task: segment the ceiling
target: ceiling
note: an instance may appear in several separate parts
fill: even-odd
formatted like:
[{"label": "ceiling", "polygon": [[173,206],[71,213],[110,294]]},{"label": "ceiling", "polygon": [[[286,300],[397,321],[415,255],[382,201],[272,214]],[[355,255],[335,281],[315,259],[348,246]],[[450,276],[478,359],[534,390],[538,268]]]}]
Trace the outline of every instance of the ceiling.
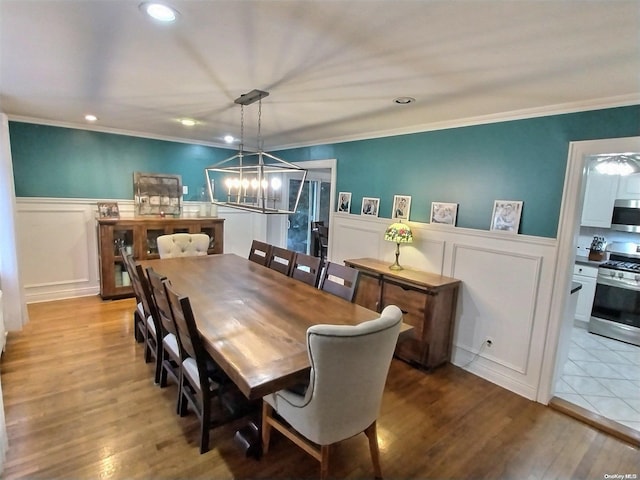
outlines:
[{"label": "ceiling", "polygon": [[[270,92],[262,102],[262,132],[265,150],[406,133],[493,120],[640,103],[640,1],[544,1],[399,1],[381,0],[256,1],[172,0],[168,2],[180,12],[177,23],[162,26],[144,15],[137,0],[0,0],[0,109],[13,119],[223,145],[224,134],[240,135],[240,108],[233,100],[254,88]],[[245,107],[245,145],[256,145],[257,103]],[[401,106],[392,101],[401,95],[415,98],[416,102]],[[199,123],[187,129],[177,121],[182,118],[193,118]],[[87,112],[100,118],[90,128],[83,118]]]}]

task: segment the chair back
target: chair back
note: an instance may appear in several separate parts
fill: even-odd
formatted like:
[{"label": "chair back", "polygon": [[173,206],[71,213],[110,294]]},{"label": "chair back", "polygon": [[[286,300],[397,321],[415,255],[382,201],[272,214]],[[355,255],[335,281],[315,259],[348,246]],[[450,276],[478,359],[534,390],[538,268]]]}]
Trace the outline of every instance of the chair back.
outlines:
[{"label": "chair back", "polygon": [[359,270],[348,266],[342,265],[336,263],[328,262],[325,269],[320,288],[323,290],[345,299],[350,302],[353,301],[357,287],[359,276]]},{"label": "chair back", "polygon": [[154,313],[154,306],[149,284],[145,276],[141,265],[136,263],[132,258],[131,269],[127,268],[130,276],[133,289],[137,299],[141,304],[146,317],[150,317],[155,318]]},{"label": "chair back", "polygon": [[307,415],[308,425],[293,425],[296,429],[318,444],[327,445],[350,437],[363,431],[375,421],[379,414],[386,379],[402,323],[402,312],[396,305],[390,305],[383,310],[379,318],[353,326],[320,324],[307,329],[307,347],[311,365],[310,384],[305,397],[309,411]]},{"label": "chair back", "polygon": [[317,287],[321,272],[321,259],[318,257],[313,257],[309,255],[301,253],[297,253],[294,259],[290,275],[291,277],[313,286]]},{"label": "chair back", "polygon": [[257,263],[264,266],[268,266],[272,246],[271,245],[257,240],[253,240],[249,254],[248,259],[253,262]]},{"label": "chair back", "polygon": [[296,253],[293,251],[275,246],[272,246],[269,256],[269,260],[267,266],[271,269],[275,270],[285,275],[289,276],[291,271]]},{"label": "chair back", "polygon": [[167,278],[154,271],[152,267],[147,267],[147,275],[149,280],[150,288],[156,312],[156,326],[161,329],[161,333],[160,338],[164,338],[168,332],[177,336],[177,332],[166,293],[164,283]]},{"label": "chair back", "polygon": [[[180,350],[183,362],[186,358],[191,358],[196,362],[199,371],[206,363],[206,354],[200,336],[189,298],[179,294],[168,281],[164,281],[164,286],[167,299],[169,303],[180,341]],[[202,378],[202,375],[198,374],[198,378]]]},{"label": "chair back", "polygon": [[168,258],[192,256],[200,256],[207,255],[210,241],[210,237],[206,234],[202,233],[193,234],[185,233],[174,233],[176,234],[162,235],[157,238],[157,242],[158,252],[161,259]]}]

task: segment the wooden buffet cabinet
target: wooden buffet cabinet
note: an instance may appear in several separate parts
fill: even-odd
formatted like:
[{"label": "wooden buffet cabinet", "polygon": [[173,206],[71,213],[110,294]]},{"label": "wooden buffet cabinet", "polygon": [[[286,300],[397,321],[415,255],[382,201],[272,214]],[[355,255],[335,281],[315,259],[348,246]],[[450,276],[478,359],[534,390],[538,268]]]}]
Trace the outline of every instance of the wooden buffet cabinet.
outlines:
[{"label": "wooden buffet cabinet", "polygon": [[223,253],[224,232],[223,227],[225,219],[215,218],[162,218],[158,217],[144,218],[135,218],[115,220],[98,219],[98,230],[100,281],[100,294],[103,299],[123,298],[133,296],[133,289],[129,283],[119,250],[123,246],[134,255],[135,260],[145,260],[159,258],[156,241],[158,236],[173,233],[206,233],[211,239],[208,254]]},{"label": "wooden buffet cabinet", "polygon": [[407,269],[396,271],[390,270],[388,264],[374,259],[362,258],[345,260],[344,263],[360,271],[358,287],[354,301],[358,304],[375,311],[381,312],[384,307],[391,304],[397,305],[403,312],[403,321],[413,326],[413,336],[401,336],[394,354],[399,358],[427,369],[433,368],[450,360],[452,339],[458,292],[461,281],[453,278],[431,273]]}]

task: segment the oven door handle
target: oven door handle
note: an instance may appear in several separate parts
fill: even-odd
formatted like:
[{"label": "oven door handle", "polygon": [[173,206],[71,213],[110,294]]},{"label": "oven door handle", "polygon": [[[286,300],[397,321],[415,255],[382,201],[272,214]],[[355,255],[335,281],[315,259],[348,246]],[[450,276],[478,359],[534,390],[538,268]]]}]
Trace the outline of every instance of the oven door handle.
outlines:
[{"label": "oven door handle", "polygon": [[603,276],[598,276],[597,278],[596,285],[602,285],[629,290],[640,291],[640,282],[628,279],[626,280],[621,280],[615,277]]}]

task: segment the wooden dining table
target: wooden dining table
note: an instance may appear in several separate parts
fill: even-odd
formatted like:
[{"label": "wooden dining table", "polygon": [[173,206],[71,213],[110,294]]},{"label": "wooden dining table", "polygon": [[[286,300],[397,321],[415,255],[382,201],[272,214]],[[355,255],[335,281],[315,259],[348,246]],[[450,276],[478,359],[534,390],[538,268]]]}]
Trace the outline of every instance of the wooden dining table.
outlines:
[{"label": "wooden dining table", "polygon": [[345,300],[234,254],[221,254],[141,261],[144,268],[151,267],[160,274],[167,277],[176,290],[189,298],[206,350],[249,400],[257,399],[308,378],[310,366],[306,342],[306,331],[310,326],[318,324],[353,325],[377,318],[381,314]]}]

